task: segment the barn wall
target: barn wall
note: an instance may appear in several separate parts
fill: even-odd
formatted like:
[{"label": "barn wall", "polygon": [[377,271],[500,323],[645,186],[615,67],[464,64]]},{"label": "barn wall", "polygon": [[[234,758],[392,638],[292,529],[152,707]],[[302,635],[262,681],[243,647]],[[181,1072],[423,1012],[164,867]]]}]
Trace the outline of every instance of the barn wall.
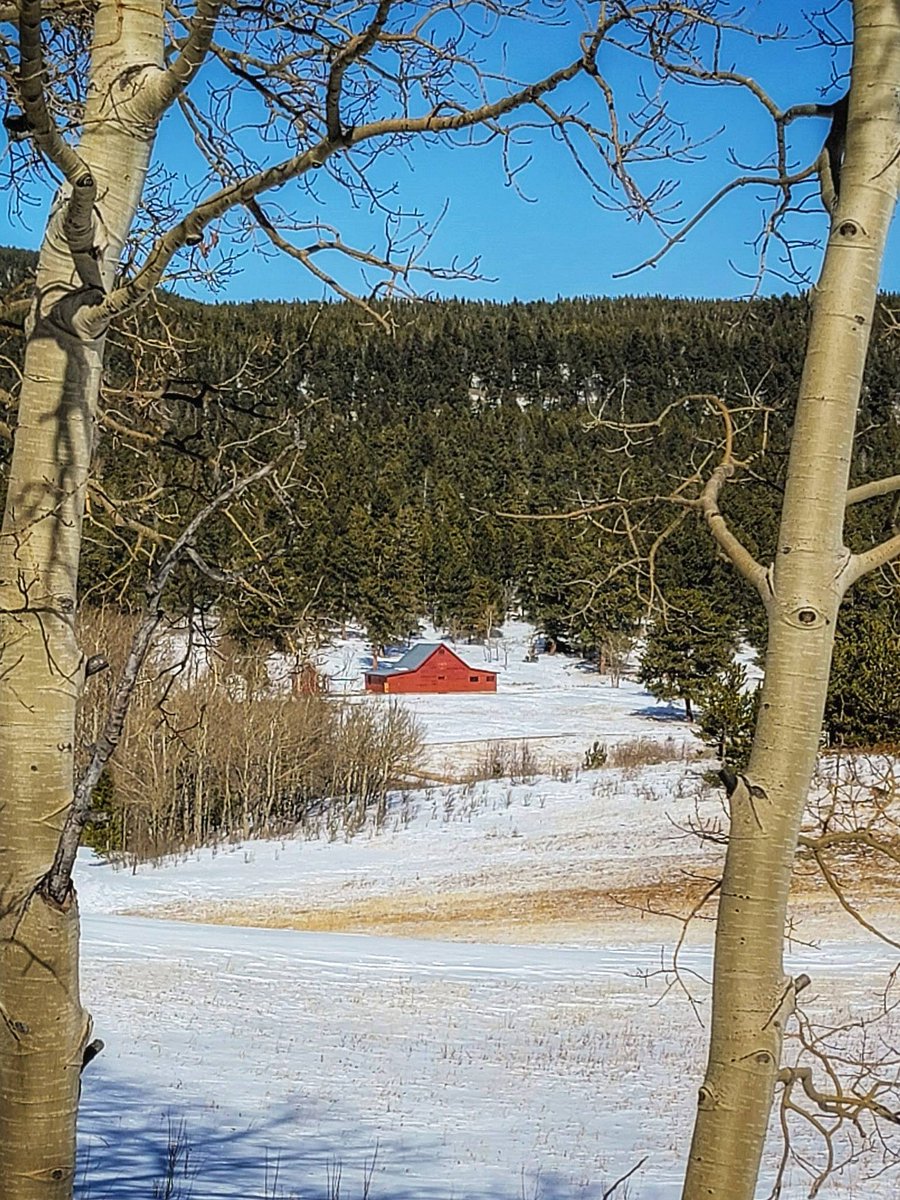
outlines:
[{"label": "barn wall", "polygon": [[416,671],[390,679],[390,694],[430,693],[496,692],[496,671],[479,668],[470,668],[447,650],[443,655],[439,651],[434,654]]},{"label": "barn wall", "polygon": [[371,691],[393,695],[434,693],[496,693],[496,671],[488,668],[469,667],[449,651],[436,651],[418,670],[398,674],[386,680],[378,679],[366,680],[366,688]]}]

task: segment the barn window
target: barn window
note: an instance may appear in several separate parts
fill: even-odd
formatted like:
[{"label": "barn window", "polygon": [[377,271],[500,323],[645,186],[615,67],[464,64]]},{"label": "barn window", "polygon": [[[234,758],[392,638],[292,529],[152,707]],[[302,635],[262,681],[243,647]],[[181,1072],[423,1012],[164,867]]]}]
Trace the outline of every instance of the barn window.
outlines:
[{"label": "barn window", "polygon": [[446,675],[438,675],[438,677],[437,677],[439,681],[442,681],[446,679]]},{"label": "barn window", "polygon": [[489,674],[487,675],[486,676],[486,681],[490,682],[494,681],[495,677],[493,674]]},{"label": "barn window", "polygon": [[477,675],[470,675],[469,677],[469,681],[473,683],[475,683],[479,681],[479,676]]}]

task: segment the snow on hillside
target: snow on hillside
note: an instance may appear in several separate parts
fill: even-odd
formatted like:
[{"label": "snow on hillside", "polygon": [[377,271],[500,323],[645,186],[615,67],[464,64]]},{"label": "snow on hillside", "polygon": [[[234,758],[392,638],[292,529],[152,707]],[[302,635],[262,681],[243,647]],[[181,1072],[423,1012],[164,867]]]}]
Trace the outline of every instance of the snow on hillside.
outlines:
[{"label": "snow on hillside", "polygon": [[[84,1200],[152,1200],[170,1145],[180,1172],[171,1200],[355,1200],[367,1191],[371,1200],[597,1200],[614,1180],[644,1160],[629,1184],[631,1200],[674,1200],[704,1057],[704,1032],[669,970],[677,924],[641,910],[682,908],[699,875],[714,875],[719,850],[684,835],[693,818],[716,819],[722,799],[703,783],[704,762],[689,726],[629,682],[616,689],[569,658],[542,656],[534,664],[511,652],[497,696],[413,698],[434,765],[454,776],[490,738],[525,740],[556,767],[523,782],[443,783],[396,800],[384,828],[352,839],[271,840],[222,847],[130,872],[82,855],[77,878],[84,920],[84,995],[108,1049],[85,1073],[82,1119]],[[822,945],[797,945],[791,968],[812,975],[812,1010],[832,1022],[878,1008],[880,987],[896,956],[887,948],[829,925]],[[591,742],[642,738],[660,743],[661,762],[592,771],[576,769]],[[880,1164],[874,1156],[842,1171],[836,1195],[880,1199],[897,1194],[892,1175],[866,1179]],[[681,963],[703,1018],[709,969],[709,927],[699,925]],[[809,1177],[795,1165],[781,1197],[792,1200],[808,1193]],[[814,1152],[815,1142],[803,1130],[800,1144]]]}]

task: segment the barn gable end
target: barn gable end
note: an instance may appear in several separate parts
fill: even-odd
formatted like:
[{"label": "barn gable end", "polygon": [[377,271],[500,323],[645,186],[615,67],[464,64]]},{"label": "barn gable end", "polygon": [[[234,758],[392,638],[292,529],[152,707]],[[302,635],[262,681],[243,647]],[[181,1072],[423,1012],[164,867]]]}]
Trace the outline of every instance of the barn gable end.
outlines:
[{"label": "barn gable end", "polygon": [[367,672],[365,678],[366,691],[394,694],[433,693],[475,693],[496,691],[496,672],[482,667],[471,667],[450,646],[442,643],[420,643],[410,648],[396,664]]}]

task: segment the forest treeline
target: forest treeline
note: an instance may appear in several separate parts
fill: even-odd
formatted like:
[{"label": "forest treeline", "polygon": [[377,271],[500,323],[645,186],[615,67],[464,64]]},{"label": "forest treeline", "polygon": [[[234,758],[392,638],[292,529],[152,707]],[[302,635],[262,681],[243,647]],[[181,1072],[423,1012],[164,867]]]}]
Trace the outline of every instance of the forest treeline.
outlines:
[{"label": "forest treeline", "polygon": [[[722,560],[694,512],[667,497],[696,495],[695,479],[716,463],[723,423],[710,395],[723,399],[734,415],[737,457],[748,465],[722,495],[722,508],[750,549],[765,562],[773,553],[790,426],[804,350],[808,305],[803,296],[712,302],[657,297],[497,303],[454,300],[399,303],[372,316],[347,303],[199,304],[166,295],[113,336],[95,464],[97,482],[83,572],[83,595],[138,605],[155,535],[170,537],[233,467],[225,452],[251,443],[254,461],[291,441],[300,449],[290,492],[269,493],[204,530],[201,549],[207,561],[233,560],[252,582],[236,602],[197,571],[175,593],[172,604],[217,604],[239,637],[305,644],[336,624],[359,622],[377,646],[402,639],[425,617],[456,635],[483,635],[515,606],[553,639],[589,654],[614,656],[623,639],[657,629],[676,663],[698,638],[743,639],[762,651],[765,635],[759,601]],[[887,572],[855,591],[845,608],[829,722],[837,737],[854,725],[846,714],[866,702],[870,742],[900,727],[900,685],[885,664],[900,651],[898,582]],[[896,473],[900,452],[900,341],[886,296],[869,356],[853,482]],[[898,518],[891,498],[848,509],[847,540],[857,549],[880,540]],[[0,279],[12,288],[32,269],[32,256],[9,250],[0,257]],[[17,333],[10,329],[1,352],[15,365]],[[11,364],[2,374],[13,405],[17,381]]]}]

